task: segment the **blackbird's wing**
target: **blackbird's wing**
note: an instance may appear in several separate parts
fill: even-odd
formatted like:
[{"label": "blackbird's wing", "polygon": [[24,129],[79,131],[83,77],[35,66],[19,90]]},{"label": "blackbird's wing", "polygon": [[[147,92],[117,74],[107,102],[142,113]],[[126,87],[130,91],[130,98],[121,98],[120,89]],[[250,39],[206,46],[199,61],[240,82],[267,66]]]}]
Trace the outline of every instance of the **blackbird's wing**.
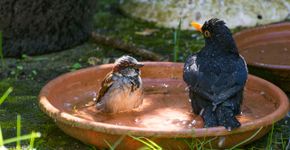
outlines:
[{"label": "blackbird's wing", "polygon": [[213,72],[209,72],[202,74],[199,75],[199,79],[198,84],[195,88],[194,91],[200,96],[212,102],[217,104],[221,103],[229,98],[233,96],[238,92],[242,90],[246,82],[247,78],[247,71],[245,63],[243,59],[239,59],[232,65],[224,65],[220,74],[218,75]]},{"label": "blackbird's wing", "polygon": [[242,90],[243,90],[244,87],[247,79],[248,72],[247,70],[245,60],[244,62],[243,58],[239,58],[232,67],[235,67],[229,70],[233,70],[230,74],[230,72],[226,74],[228,76],[221,76],[214,86],[213,88],[215,92],[219,93],[218,95],[218,99],[223,100],[225,100],[233,96],[238,92]]},{"label": "blackbird's wing", "polygon": [[183,74],[183,79],[187,84],[187,85],[191,87],[191,86],[195,86],[198,80],[199,70],[196,59],[197,59],[197,58],[196,54],[191,54],[193,55],[188,56],[184,65]]},{"label": "blackbird's wing", "polygon": [[113,84],[113,73],[111,72],[107,74],[101,84],[101,88],[100,88],[96,102],[97,103],[101,101],[101,99]]}]

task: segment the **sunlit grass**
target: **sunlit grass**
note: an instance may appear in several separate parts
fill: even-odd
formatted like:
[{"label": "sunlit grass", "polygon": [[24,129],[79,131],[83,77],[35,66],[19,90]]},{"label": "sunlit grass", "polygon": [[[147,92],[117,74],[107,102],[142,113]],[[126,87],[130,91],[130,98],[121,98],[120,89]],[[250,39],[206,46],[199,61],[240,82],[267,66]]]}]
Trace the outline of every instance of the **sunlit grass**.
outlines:
[{"label": "sunlit grass", "polygon": [[[209,139],[203,138],[204,139],[196,138],[192,138],[191,141],[184,139],[184,141],[188,146],[189,149],[194,150],[209,150],[213,149],[211,143],[216,140],[218,139],[218,137],[214,137]],[[148,138],[144,137],[138,137],[130,135],[127,136],[129,136],[135,140],[140,142],[140,143],[144,144],[144,147],[139,148],[138,150],[162,150],[163,148],[155,142]],[[244,149],[240,147],[253,139],[262,131],[263,127],[261,127],[254,133],[249,137],[243,141],[242,141],[239,143],[228,149],[226,150],[239,150]],[[105,141],[109,147],[110,150],[113,150],[117,148],[117,147],[122,141],[125,135],[124,135],[112,145]],[[268,140],[267,147],[264,149],[271,150],[272,148],[272,140]],[[274,125],[273,124],[272,129],[268,136],[269,139],[271,138],[272,139],[274,127]],[[282,149],[285,149],[287,143],[286,143],[282,140]],[[258,148],[253,147],[249,149],[260,149]],[[282,139],[283,139],[282,135],[281,138]]]},{"label": "sunlit grass", "polygon": [[267,144],[267,148],[265,148],[269,150],[273,148],[271,148],[272,145],[273,133],[275,125],[273,124],[272,123],[272,127],[270,132],[268,136]]},{"label": "sunlit grass", "polygon": [[109,141],[104,140],[107,145],[108,145],[110,150],[112,150],[116,149],[117,146],[121,143],[125,136],[126,135],[124,135],[120,137],[113,145],[108,142]]},{"label": "sunlit grass", "polygon": [[[21,135],[21,116],[19,115],[17,115],[16,130],[17,133],[16,134],[17,136],[13,138],[5,139],[3,137],[1,125],[0,123],[0,148],[1,150],[4,149],[4,150],[8,148],[5,148],[5,145],[8,144],[12,143],[16,143],[16,150],[20,150],[22,149],[21,145],[21,141],[26,140],[30,140],[30,142],[28,150],[33,150],[34,148],[34,144],[35,138],[37,138],[41,137],[41,134],[38,132],[36,132],[32,131],[31,134],[23,135]],[[11,86],[0,98],[0,106],[9,95],[13,90],[13,89]]]},{"label": "sunlit grass", "polygon": [[138,149],[141,150],[162,150],[162,147],[157,144],[153,141],[145,137],[139,137],[131,136],[130,134],[130,137],[137,141],[138,141],[144,144],[144,147]]},{"label": "sunlit grass", "polygon": [[258,130],[250,137],[241,142],[229,149],[229,150],[233,150],[248,142],[252,140],[253,138],[257,136],[259,132],[264,128],[262,127],[260,128],[258,129],[260,130]]},{"label": "sunlit grass", "polygon": [[0,97],[0,106],[4,101],[9,95],[13,90],[13,88],[11,87],[9,88],[8,88],[4,94]]}]

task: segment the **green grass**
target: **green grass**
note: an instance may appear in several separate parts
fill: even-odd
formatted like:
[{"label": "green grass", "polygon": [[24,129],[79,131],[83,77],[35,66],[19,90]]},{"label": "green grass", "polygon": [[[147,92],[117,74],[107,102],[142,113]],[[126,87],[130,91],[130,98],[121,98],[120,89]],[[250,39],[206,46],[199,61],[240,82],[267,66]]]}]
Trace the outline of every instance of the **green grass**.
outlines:
[{"label": "green grass", "polygon": [[176,62],[178,61],[179,56],[179,52],[180,48],[179,45],[180,37],[181,31],[180,33],[181,29],[181,23],[182,23],[181,19],[180,19],[177,29],[175,29],[174,36],[174,41],[173,39],[174,43],[174,47],[173,56],[173,61]]},{"label": "green grass", "polygon": [[0,56],[2,67],[3,71],[4,70],[6,65],[5,64],[3,52],[2,43],[2,31],[0,31]]},{"label": "green grass", "polygon": [[[194,150],[210,150],[212,149],[212,145],[211,144],[213,141],[218,139],[218,137],[214,137],[212,138],[207,140],[204,138],[205,139],[192,138],[191,141],[188,141],[188,139],[184,139],[184,141],[188,146],[189,149]],[[155,142],[148,138],[144,137],[136,137],[131,135],[127,135],[129,136],[133,139],[145,145],[137,150],[162,150],[163,148]],[[241,150],[245,148],[241,146],[244,145],[250,141],[254,138],[260,133],[263,128],[263,127],[260,128],[248,138],[235,145],[227,150]],[[268,141],[265,149],[268,150],[272,150],[273,148],[272,149],[273,142],[272,142],[275,125],[273,124],[270,132],[268,135]],[[109,142],[105,141],[111,150],[113,150],[117,148],[117,147],[122,141],[125,135],[124,135],[116,141],[113,145],[108,143]],[[285,143],[282,135],[281,138],[282,150],[286,150],[286,141]],[[259,149],[261,148],[252,147],[250,148],[246,148],[249,149]]]},{"label": "green grass", "polygon": [[125,136],[125,135],[121,136],[114,144],[110,144],[108,141],[104,140],[104,142],[108,145],[110,150],[112,150],[116,149],[119,144],[121,143]]},{"label": "green grass", "polygon": [[264,128],[262,127],[260,128],[258,128],[260,129],[256,131],[253,135],[241,142],[229,149],[229,150],[233,150],[236,149],[242,145],[248,142],[258,135],[258,133]]},{"label": "green grass", "polygon": [[[26,140],[30,140],[30,142],[28,150],[33,150],[34,148],[34,144],[35,138],[38,138],[42,135],[38,132],[36,132],[32,131],[31,134],[23,135],[21,135],[21,116],[19,115],[17,115],[16,129],[17,133],[16,132],[17,136],[16,137],[7,139],[3,139],[2,129],[0,123],[0,149],[4,149],[6,144],[15,143],[16,143],[16,150],[20,150],[22,149],[21,145],[21,141]],[[13,88],[11,87],[1,96],[0,101],[0,106],[13,90]]]},{"label": "green grass", "polygon": [[1,105],[4,101],[9,95],[13,90],[12,86],[11,88],[10,86],[6,91],[0,98],[0,107]]},{"label": "green grass", "polygon": [[162,147],[157,144],[153,141],[145,137],[137,137],[129,135],[129,136],[135,140],[140,142],[144,144],[144,147],[139,148],[139,150],[162,150]]}]

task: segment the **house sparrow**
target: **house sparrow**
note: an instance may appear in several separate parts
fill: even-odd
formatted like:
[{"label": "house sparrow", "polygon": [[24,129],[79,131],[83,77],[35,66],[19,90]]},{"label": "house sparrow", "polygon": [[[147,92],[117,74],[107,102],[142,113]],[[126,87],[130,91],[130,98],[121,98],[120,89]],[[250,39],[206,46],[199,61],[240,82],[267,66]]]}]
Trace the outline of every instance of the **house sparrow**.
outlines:
[{"label": "house sparrow", "polygon": [[115,65],[110,73],[108,73],[102,82],[96,102],[96,108],[104,112],[111,113],[116,113],[120,112],[129,111],[137,107],[142,104],[143,98],[143,94],[142,81],[140,75],[141,73],[139,68],[145,65],[138,62],[135,58],[128,56],[123,56],[115,61]]},{"label": "house sparrow", "polygon": [[234,117],[240,113],[240,108],[243,97],[243,91],[247,78],[248,73],[246,64],[243,58],[239,55],[237,47],[230,31],[222,20],[214,18],[207,21],[202,25],[194,22],[192,24],[196,29],[202,33],[205,39],[205,45],[199,52],[189,55],[184,65],[184,71],[183,78],[189,88],[189,95],[192,104],[193,112],[200,115],[204,119],[205,127],[223,126],[229,131],[240,126],[240,122]]}]

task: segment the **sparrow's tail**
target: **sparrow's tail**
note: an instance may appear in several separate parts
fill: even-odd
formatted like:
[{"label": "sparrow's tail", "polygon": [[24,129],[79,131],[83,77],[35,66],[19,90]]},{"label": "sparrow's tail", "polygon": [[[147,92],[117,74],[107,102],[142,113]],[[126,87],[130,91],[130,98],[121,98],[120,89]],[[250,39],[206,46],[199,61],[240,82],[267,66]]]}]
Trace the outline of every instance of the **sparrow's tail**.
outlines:
[{"label": "sparrow's tail", "polygon": [[217,107],[215,111],[216,111],[216,116],[218,123],[218,125],[223,126],[229,131],[233,130],[232,129],[240,127],[241,124],[240,123],[235,117],[235,115],[234,110],[226,106],[221,105],[217,106]]}]

